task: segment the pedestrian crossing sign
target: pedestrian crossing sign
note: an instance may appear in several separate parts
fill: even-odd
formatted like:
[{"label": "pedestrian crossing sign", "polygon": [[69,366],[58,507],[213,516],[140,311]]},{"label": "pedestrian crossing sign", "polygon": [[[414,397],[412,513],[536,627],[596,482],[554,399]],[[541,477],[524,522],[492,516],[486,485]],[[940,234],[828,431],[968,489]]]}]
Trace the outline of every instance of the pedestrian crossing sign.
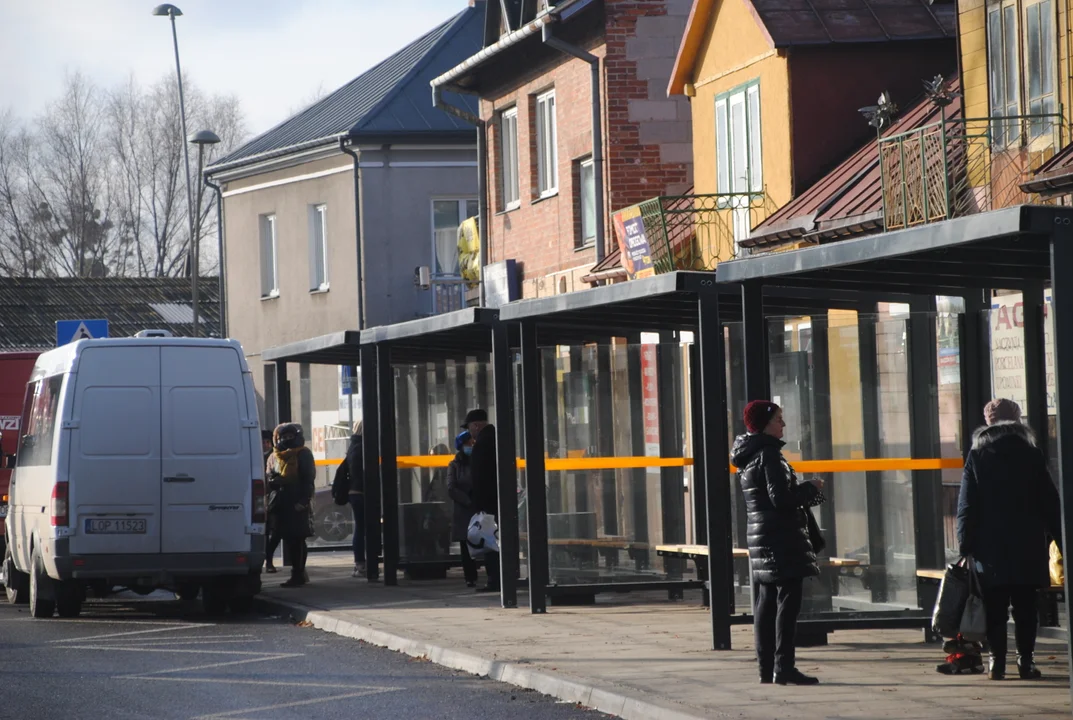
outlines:
[{"label": "pedestrian crossing sign", "polygon": [[108,320],[104,319],[96,320],[69,320],[56,322],[56,342],[58,346],[82,340],[108,337]]}]

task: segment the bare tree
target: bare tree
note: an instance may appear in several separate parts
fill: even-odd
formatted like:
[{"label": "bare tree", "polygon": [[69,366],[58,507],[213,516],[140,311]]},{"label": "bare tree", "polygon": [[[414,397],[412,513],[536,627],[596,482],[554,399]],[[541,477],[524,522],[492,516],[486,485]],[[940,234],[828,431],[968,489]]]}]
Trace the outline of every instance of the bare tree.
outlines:
[{"label": "bare tree", "polygon": [[48,273],[48,263],[42,238],[37,235],[38,224],[35,218],[35,209],[29,198],[27,172],[32,141],[28,133],[18,125],[13,113],[7,111],[0,114],[0,273],[10,276],[37,276]]}]

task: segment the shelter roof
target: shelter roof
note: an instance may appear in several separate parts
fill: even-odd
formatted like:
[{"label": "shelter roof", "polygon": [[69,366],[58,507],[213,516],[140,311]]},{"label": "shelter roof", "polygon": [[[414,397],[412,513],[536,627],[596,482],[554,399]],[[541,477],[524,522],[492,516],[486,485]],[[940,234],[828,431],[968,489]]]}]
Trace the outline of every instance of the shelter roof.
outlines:
[{"label": "shelter roof", "polygon": [[1048,195],[1069,193],[1073,187],[1073,143],[1063,149],[1040,167],[1031,179],[1020,185],[1021,190],[1027,193],[1040,193]]}]

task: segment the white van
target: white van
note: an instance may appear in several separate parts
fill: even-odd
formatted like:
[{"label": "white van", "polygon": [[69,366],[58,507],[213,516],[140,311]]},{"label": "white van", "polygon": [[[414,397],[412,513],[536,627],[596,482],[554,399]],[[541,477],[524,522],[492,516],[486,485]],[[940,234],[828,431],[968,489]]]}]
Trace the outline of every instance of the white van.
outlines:
[{"label": "white van", "polygon": [[200,595],[209,613],[249,611],[259,589],[264,550],[264,468],[253,382],[237,341],[172,337],[165,331],[146,331],[133,338],[82,340],[40,355],[27,388],[20,442],[11,483],[4,571],[9,602],[29,604],[33,617],[78,616],[88,587],[104,593],[120,585],[144,594],[159,588],[171,589],[184,599]]}]

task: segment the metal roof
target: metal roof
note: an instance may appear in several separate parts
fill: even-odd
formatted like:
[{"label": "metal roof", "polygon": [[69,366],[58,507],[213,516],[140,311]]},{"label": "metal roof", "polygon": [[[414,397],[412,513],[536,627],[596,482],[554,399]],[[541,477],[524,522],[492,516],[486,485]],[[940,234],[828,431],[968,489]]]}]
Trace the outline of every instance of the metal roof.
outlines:
[{"label": "metal roof", "polygon": [[779,253],[769,253],[719,264],[719,283],[762,282],[765,286],[827,292],[916,294],[921,295],[961,295],[966,289],[1017,288],[1029,283],[1050,280],[1050,241],[1055,228],[1073,223],[1073,209],[1033,206],[1020,206],[878,234]]},{"label": "metal roof", "polygon": [[470,307],[451,312],[406,322],[366,329],[361,334],[361,342],[365,345],[375,344],[390,347],[392,364],[415,364],[489,355],[492,350],[492,328],[498,324],[499,310],[490,308]]},{"label": "metal roof", "polygon": [[[146,329],[166,329],[178,336],[188,336],[192,330],[193,315],[190,303],[190,280],[186,278],[7,278],[0,278],[0,347],[6,350],[23,349],[40,350],[55,347],[57,321],[107,319],[111,337],[127,337]],[[218,285],[213,278],[202,278],[199,302],[203,335],[218,335],[220,331]]]},{"label": "metal roof", "polygon": [[263,361],[270,362],[280,362],[337,365],[360,366],[360,333],[355,330],[347,330],[264,349],[261,355]]},{"label": "metal roof", "polygon": [[956,36],[955,4],[933,4],[926,0],[746,0],[754,9],[773,46],[777,48],[793,46],[936,39]]},{"label": "metal roof", "polygon": [[1021,190],[1027,193],[1058,194],[1068,193],[1073,187],[1073,143],[1063,149],[1040,167],[1031,179],[1023,183],[1019,186]]},{"label": "metal roof", "polygon": [[[477,2],[324,98],[217,161],[208,168],[209,172],[222,170],[306,148],[335,143],[342,137],[353,139],[405,136],[411,141],[425,135],[441,139],[446,135],[454,135],[471,141],[472,126],[433,107],[428,85],[434,77],[479,51],[482,45],[484,0]],[[477,111],[474,100],[464,96],[451,96],[450,102]]]},{"label": "metal roof", "polygon": [[[753,230],[749,238],[741,243],[745,247],[766,245],[802,239],[821,241],[842,238],[883,229],[883,196],[878,139],[872,139],[819,181],[778,210]],[[959,94],[943,111],[925,97],[902,114],[883,135],[892,136],[938,122],[944,118],[948,121],[961,119],[962,113],[961,98]],[[947,82],[952,92],[960,92],[960,82],[955,77]]]}]

